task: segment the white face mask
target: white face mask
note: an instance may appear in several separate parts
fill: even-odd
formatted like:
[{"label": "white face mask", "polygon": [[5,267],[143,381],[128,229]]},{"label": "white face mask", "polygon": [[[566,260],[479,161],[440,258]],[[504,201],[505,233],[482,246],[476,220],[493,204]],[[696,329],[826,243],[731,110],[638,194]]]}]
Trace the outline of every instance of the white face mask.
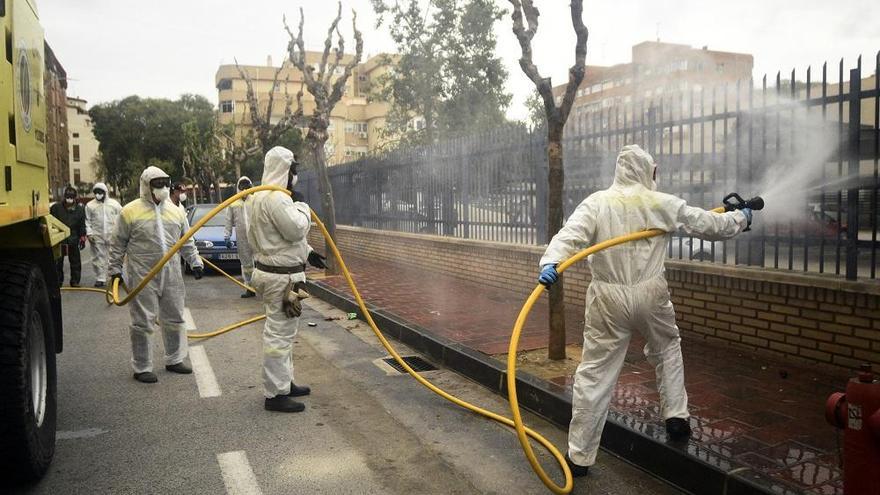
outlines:
[{"label": "white face mask", "polygon": [[187,197],[186,193],[180,193],[179,196],[179,201],[181,202],[185,202],[187,199]]},{"label": "white face mask", "polygon": [[95,197],[98,201],[103,201],[104,199],[104,194],[102,193],[97,193],[96,192]]},{"label": "white face mask", "polygon": [[160,189],[154,188],[152,189],[153,197],[161,203],[168,199],[170,194],[170,188],[166,187]]},{"label": "white face mask", "polygon": [[74,202],[74,198],[65,198],[65,203],[69,204],[73,204]]}]

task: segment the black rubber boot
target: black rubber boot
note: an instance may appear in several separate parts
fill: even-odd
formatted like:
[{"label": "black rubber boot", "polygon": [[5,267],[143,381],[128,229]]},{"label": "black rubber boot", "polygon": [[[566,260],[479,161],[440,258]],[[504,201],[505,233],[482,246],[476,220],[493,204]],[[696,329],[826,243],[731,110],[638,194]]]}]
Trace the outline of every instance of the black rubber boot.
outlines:
[{"label": "black rubber boot", "polygon": [[589,466],[582,466],[574,463],[566,453],[565,458],[566,462],[574,478],[587,476],[589,472]]},{"label": "black rubber boot", "polygon": [[243,298],[252,298],[256,296],[255,292],[249,290],[243,293],[242,293],[240,297]]},{"label": "black rubber boot", "polygon": [[306,386],[298,386],[291,381],[291,387],[288,396],[295,397],[306,396],[310,394],[310,387]]},{"label": "black rubber boot", "polygon": [[180,362],[172,365],[166,365],[165,368],[167,371],[180,374],[192,374],[192,368],[184,362]]},{"label": "black rubber boot", "polygon": [[682,440],[688,438],[691,434],[691,429],[688,420],[684,418],[670,418],[665,420],[665,424],[667,433],[672,440]]},{"label": "black rubber boot", "polygon": [[302,403],[295,400],[291,397],[287,395],[280,395],[272,398],[266,398],[264,404],[264,409],[268,411],[291,413],[301,412],[305,410],[305,404]]},{"label": "black rubber boot", "polygon": [[136,380],[143,383],[154,383],[158,382],[157,376],[152,372],[143,372],[141,373],[134,373],[133,377]]}]

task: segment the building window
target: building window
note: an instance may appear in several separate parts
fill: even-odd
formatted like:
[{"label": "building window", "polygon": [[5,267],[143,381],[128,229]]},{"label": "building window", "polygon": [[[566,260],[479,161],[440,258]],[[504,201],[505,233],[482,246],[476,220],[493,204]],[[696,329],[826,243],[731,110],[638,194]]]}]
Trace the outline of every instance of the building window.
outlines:
[{"label": "building window", "polygon": [[724,71],[725,64],[723,63],[718,63],[716,66],[716,72],[721,73],[725,72]]},{"label": "building window", "polygon": [[220,101],[220,109],[221,113],[232,113],[234,109],[234,102],[231,100]]},{"label": "building window", "polygon": [[81,183],[81,172],[79,168],[75,168],[73,171],[74,179],[74,183],[78,185],[79,184]]},{"label": "building window", "polygon": [[73,145],[72,147],[73,161],[75,162],[79,162],[80,160],[80,146],[78,145]]},{"label": "building window", "polygon": [[346,133],[366,133],[368,126],[366,122],[346,122]]},{"label": "building window", "polygon": [[227,90],[232,89],[232,80],[230,79],[222,79],[217,85],[217,89],[220,90]]},{"label": "building window", "polygon": [[73,138],[77,138],[79,137],[79,133],[73,133],[72,136]]}]

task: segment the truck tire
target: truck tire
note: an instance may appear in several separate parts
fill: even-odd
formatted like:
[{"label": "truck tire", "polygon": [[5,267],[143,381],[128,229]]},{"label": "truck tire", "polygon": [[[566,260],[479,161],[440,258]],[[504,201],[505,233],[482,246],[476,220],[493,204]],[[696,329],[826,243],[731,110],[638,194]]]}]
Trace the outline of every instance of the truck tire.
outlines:
[{"label": "truck tire", "polygon": [[56,360],[54,340],[54,329],[46,284],[42,273],[35,265],[25,262],[0,262],[0,481],[23,482],[37,480],[45,474],[54,455],[56,427]]}]

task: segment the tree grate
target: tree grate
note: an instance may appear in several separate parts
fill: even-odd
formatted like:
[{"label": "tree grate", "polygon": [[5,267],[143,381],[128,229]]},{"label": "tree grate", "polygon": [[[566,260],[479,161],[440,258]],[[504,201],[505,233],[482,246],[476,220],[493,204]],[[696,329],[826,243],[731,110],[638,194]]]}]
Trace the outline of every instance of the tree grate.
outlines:
[{"label": "tree grate", "polygon": [[[414,371],[419,372],[432,371],[437,370],[437,368],[419,356],[402,356],[402,360],[408,364]],[[406,373],[405,369],[393,358],[386,358],[382,360],[388,365],[400,373]]]}]

